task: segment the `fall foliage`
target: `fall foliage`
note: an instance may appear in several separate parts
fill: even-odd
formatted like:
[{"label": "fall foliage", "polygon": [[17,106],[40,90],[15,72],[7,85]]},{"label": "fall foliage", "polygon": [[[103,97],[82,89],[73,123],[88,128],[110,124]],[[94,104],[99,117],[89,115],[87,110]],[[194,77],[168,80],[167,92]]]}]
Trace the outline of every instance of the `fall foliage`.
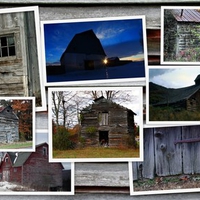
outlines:
[{"label": "fall foliage", "polygon": [[13,110],[17,113],[17,115],[19,118],[19,131],[22,137],[25,137],[26,140],[32,140],[32,101],[28,100],[13,100],[12,103]]},{"label": "fall foliage", "polygon": [[32,120],[33,120],[32,113],[33,112],[32,107],[32,101],[27,99],[28,100],[14,100],[6,101],[4,100],[0,101],[0,104],[4,106],[10,105],[13,109],[13,110],[18,117],[19,119],[19,126],[20,140],[32,140],[32,129],[33,125]]}]

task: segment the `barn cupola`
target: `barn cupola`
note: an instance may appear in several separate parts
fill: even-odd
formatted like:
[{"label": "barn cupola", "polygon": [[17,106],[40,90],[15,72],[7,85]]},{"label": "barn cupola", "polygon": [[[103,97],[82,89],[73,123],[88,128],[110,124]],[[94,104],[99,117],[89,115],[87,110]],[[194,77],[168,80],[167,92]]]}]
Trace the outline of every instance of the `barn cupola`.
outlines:
[{"label": "barn cupola", "polygon": [[195,81],[195,85],[200,85],[200,74],[199,74],[194,81]]}]

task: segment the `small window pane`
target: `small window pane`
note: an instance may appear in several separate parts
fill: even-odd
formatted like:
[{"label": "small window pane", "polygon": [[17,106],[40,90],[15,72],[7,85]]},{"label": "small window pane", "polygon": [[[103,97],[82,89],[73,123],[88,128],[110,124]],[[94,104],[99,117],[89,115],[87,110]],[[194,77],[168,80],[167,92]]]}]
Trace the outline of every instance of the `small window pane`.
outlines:
[{"label": "small window pane", "polygon": [[13,56],[16,55],[15,51],[15,47],[13,46],[14,47],[9,47],[9,56]]},{"label": "small window pane", "polygon": [[1,37],[1,44],[2,48],[3,46],[7,46],[7,42],[6,37]]},{"label": "small window pane", "polygon": [[3,47],[5,48],[2,48],[2,57],[7,57],[8,55],[8,51],[7,47]]},{"label": "small window pane", "polygon": [[14,38],[12,37],[8,37],[8,46],[13,46],[14,44]]},{"label": "small window pane", "polygon": [[16,55],[15,46],[14,35],[10,35],[8,36],[0,37],[0,57],[16,56],[14,55]]}]

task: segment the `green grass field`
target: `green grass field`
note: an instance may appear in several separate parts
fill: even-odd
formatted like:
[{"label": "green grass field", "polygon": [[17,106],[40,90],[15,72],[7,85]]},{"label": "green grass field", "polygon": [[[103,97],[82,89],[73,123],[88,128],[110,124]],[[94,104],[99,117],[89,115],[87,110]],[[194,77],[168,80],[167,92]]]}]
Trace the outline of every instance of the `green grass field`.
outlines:
[{"label": "green grass field", "polygon": [[53,158],[139,158],[139,149],[121,148],[115,148],[93,147],[89,147],[85,148],[72,150],[62,150],[64,151],[58,150],[53,150]]},{"label": "green grass field", "polygon": [[0,144],[0,149],[17,149],[28,148],[32,148],[32,141],[27,141],[25,142],[18,142],[6,144]]}]

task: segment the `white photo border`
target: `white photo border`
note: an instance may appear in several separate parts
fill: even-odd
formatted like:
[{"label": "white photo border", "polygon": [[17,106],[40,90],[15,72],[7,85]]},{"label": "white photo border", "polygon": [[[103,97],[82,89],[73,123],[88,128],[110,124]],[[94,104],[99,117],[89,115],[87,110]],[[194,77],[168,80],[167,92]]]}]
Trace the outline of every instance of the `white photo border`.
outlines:
[{"label": "white photo border", "polygon": [[55,24],[68,23],[72,23],[77,22],[75,23],[90,22],[107,21],[124,20],[128,20],[133,19],[131,20],[137,19],[141,19],[142,21],[143,46],[144,60],[144,72],[146,75],[146,69],[148,61],[147,50],[146,28],[146,18],[145,14],[140,16],[133,16],[113,17],[92,18],[77,19],[59,20],[57,20],[41,21],[41,27],[42,55],[43,76],[44,84],[46,86],[68,86],[75,85],[80,86],[92,84],[92,85],[97,84],[97,86],[104,84],[114,84],[118,83],[123,84],[128,83],[133,85],[134,86],[144,86],[145,84],[145,76],[141,78],[128,78],[101,80],[91,80],[79,81],[81,80],[75,81],[70,81],[52,82],[48,82],[47,79],[47,75],[45,54],[45,40],[44,33],[45,33],[44,29],[44,25],[47,24]]},{"label": "white photo border", "polygon": [[149,118],[149,70],[152,69],[171,69],[188,68],[200,68],[197,66],[173,66],[169,65],[171,66],[148,66],[148,69],[146,75],[146,125],[158,125],[158,126],[162,125],[164,126],[175,125],[179,126],[182,125],[186,126],[187,125],[198,125],[200,121],[200,120],[198,121],[150,121]]},{"label": "white photo border", "polygon": [[[133,163],[135,163],[136,162],[129,161],[128,164],[129,172],[129,176],[130,194],[132,196],[149,195],[169,194],[180,193],[185,193],[200,192],[200,188],[196,188],[180,189],[161,190],[138,191],[134,191],[133,176],[134,173],[133,168]],[[165,125],[144,125],[144,129],[147,128],[161,128],[170,127],[174,127],[179,126],[177,127],[186,126],[194,126],[192,125],[184,124],[182,125],[171,125],[173,126]],[[196,124],[194,125],[198,125],[200,124]]]},{"label": "white photo border", "polygon": [[[27,195],[27,194],[32,196],[41,195],[47,195],[51,196],[52,195],[58,196],[74,195],[75,193],[75,189],[74,185],[75,181],[75,164],[72,162],[68,162],[69,165],[70,163],[71,177],[70,175],[71,181],[71,190],[69,191],[37,191],[14,191],[10,192],[4,191],[0,192],[0,195],[9,195],[7,196],[12,195]],[[42,135],[46,134],[48,140],[48,130],[40,132],[40,130],[36,130],[36,138],[38,135]],[[13,152],[19,152],[19,149],[17,149]],[[5,152],[12,152],[12,151],[9,150]],[[26,151],[22,151],[24,152],[28,152],[27,149]],[[46,142],[48,143],[48,141],[45,141]],[[34,151],[31,152],[35,152],[35,149]],[[42,141],[41,143],[43,143]]]},{"label": "white photo border", "polygon": [[49,140],[49,158],[50,162],[118,162],[137,161],[143,161],[143,103],[142,99],[143,99],[142,93],[143,93],[142,89],[144,88],[140,87],[109,87],[109,89],[110,90],[133,90],[134,92],[134,88],[138,90],[139,90],[139,98],[141,99],[140,104],[140,111],[139,122],[140,120],[139,129],[139,157],[137,158],[53,158],[53,148],[52,141],[53,143],[52,134],[52,104],[51,100],[52,98],[52,92],[59,91],[85,91],[100,90],[104,90],[108,89],[108,88],[103,87],[99,87],[91,88],[93,87],[75,88],[50,88],[52,87],[48,88],[48,114]]},{"label": "white photo border", "polygon": [[0,97],[0,100],[31,100],[32,102],[32,148],[28,149],[30,148],[26,149],[27,148],[18,149],[0,149],[0,152],[7,152],[14,151],[18,152],[16,151],[25,152],[31,152],[35,151],[35,142],[36,138],[35,131],[36,130],[35,123],[35,97]]},{"label": "white photo border", "polygon": [[169,9],[200,9],[200,6],[161,6],[161,41],[160,46],[161,58],[161,62],[160,60],[161,65],[199,65],[200,63],[200,62],[188,62],[174,61],[170,62],[168,61],[164,61],[164,10]]},{"label": "white photo border", "polygon": [[41,99],[41,106],[36,106],[36,111],[43,111],[47,109],[46,102],[46,97],[44,84],[42,74],[42,63],[41,48],[40,31],[40,26],[39,11],[39,7],[37,6],[30,6],[26,7],[25,5],[25,7],[7,8],[0,9],[0,15],[3,14],[15,13],[22,12],[33,12],[34,14],[34,19],[36,35],[37,51],[38,59],[39,77],[40,81]]}]

